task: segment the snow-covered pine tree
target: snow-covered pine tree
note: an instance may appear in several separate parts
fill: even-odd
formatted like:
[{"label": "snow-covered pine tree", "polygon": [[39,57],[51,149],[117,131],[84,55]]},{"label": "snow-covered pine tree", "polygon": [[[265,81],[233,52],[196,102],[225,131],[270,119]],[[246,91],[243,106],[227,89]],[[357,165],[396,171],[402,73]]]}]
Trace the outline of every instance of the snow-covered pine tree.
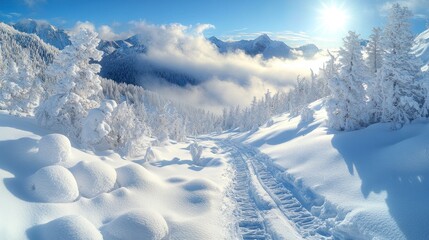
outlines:
[{"label": "snow-covered pine tree", "polygon": [[39,122],[42,126],[49,127],[63,132],[73,137],[79,138],[81,132],[83,119],[87,116],[89,109],[98,107],[102,93],[100,78],[98,74],[100,70],[100,65],[93,62],[101,60],[102,52],[96,49],[99,43],[98,35],[91,28],[81,25],[76,32],[70,38],[72,44],[64,48],[49,67],[46,72],[47,78],[47,84],[52,84],[52,87],[47,87],[49,96],[39,107],[36,116]]},{"label": "snow-covered pine tree", "polygon": [[[37,73],[30,62],[31,62],[29,50],[20,51],[18,48],[16,54],[20,56],[19,61],[16,61],[11,58],[7,57],[0,61],[1,65],[0,74],[0,85],[1,89],[0,100],[0,109],[8,110],[11,114],[26,115],[33,115],[35,109],[38,105],[41,97],[42,91],[40,79],[37,77]],[[2,56],[2,51],[0,46],[0,56]]]},{"label": "snow-covered pine tree", "polygon": [[369,38],[369,41],[366,48],[367,55],[366,62],[368,68],[370,72],[371,73],[375,75],[375,74],[382,65],[383,61],[383,51],[381,41],[382,32],[381,28],[372,28],[372,33]]},{"label": "snow-covered pine tree", "polygon": [[331,95],[331,89],[330,84],[332,84],[331,80],[338,77],[339,68],[339,64],[337,62],[337,56],[334,56],[328,49],[327,53],[329,54],[329,60],[327,60],[319,70],[319,74],[317,76],[316,86],[314,89],[318,91],[320,91],[320,98],[326,97]]},{"label": "snow-covered pine tree", "polygon": [[338,130],[352,130],[360,128],[367,125],[369,120],[366,107],[366,99],[364,85],[367,70],[363,60],[359,38],[359,36],[354,32],[350,31],[347,36],[343,39],[344,44],[339,53],[339,57],[340,69],[337,77],[332,77],[329,82],[329,86],[331,90],[331,95],[327,106],[329,121],[331,127]]},{"label": "snow-covered pine tree", "polygon": [[383,62],[383,51],[381,39],[382,37],[382,32],[381,28],[373,28],[366,50],[367,53],[366,64],[369,70],[368,79],[366,83],[367,87],[367,95],[369,99],[368,104],[368,108],[370,116],[370,122],[374,123],[380,121],[382,108],[382,96],[379,94],[382,90],[381,83],[377,77],[377,73],[381,67]]},{"label": "snow-covered pine tree", "polygon": [[383,64],[378,73],[377,76],[381,86],[382,104],[381,120],[384,122],[393,122],[394,129],[421,116],[421,108],[424,102],[423,92],[418,81],[421,66],[421,62],[410,52],[413,42],[414,37],[411,31],[409,20],[412,14],[407,7],[403,7],[398,4],[393,4],[390,10],[387,23],[383,32],[382,40],[382,44],[384,51],[384,57]]}]

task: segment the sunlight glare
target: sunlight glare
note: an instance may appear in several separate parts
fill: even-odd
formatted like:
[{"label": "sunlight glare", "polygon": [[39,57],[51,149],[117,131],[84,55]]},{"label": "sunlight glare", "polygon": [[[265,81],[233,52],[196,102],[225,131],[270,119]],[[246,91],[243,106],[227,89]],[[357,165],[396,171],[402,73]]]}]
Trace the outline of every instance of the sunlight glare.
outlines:
[{"label": "sunlight glare", "polygon": [[347,11],[343,8],[339,6],[335,5],[324,5],[321,10],[321,21],[322,27],[326,30],[330,32],[337,32],[343,30],[345,27],[349,18]]}]

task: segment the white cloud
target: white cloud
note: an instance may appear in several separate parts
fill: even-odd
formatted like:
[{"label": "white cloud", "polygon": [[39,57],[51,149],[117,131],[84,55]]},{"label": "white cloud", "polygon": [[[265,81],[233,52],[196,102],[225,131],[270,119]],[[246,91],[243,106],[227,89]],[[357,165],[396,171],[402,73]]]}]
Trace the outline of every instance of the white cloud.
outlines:
[{"label": "white cloud", "polygon": [[125,38],[129,35],[128,33],[118,34],[116,34],[110,26],[106,25],[103,25],[98,28],[99,37],[101,38],[101,39],[110,41],[117,40]]},{"label": "white cloud", "polygon": [[[220,110],[223,106],[242,105],[248,105],[254,96],[260,97],[269,89],[273,92],[281,90],[288,90],[295,82],[297,75],[308,76],[311,68],[317,71],[327,56],[321,54],[312,59],[301,58],[293,60],[287,60],[274,58],[269,60],[264,60],[261,56],[251,57],[241,52],[225,54],[220,54],[214,45],[207,41],[203,34],[204,30],[212,28],[211,24],[201,24],[194,26],[184,26],[180,24],[158,25],[149,24],[143,21],[130,22],[131,30],[126,34],[141,34],[144,42],[148,49],[146,54],[141,55],[141,64],[149,64],[191,76],[199,81],[197,85],[190,85],[183,87],[173,86],[157,79],[151,79],[149,88],[180,101],[190,102],[212,110]],[[105,32],[105,36],[114,37],[118,35],[110,28],[98,29]],[[298,33],[297,36],[305,36],[305,33]]]},{"label": "white cloud", "polygon": [[44,3],[47,1],[45,0],[24,0],[24,2],[28,7],[32,7],[39,3]]},{"label": "white cloud", "polygon": [[73,34],[77,32],[79,32],[80,29],[90,29],[91,31],[95,31],[95,25],[90,22],[86,21],[84,22],[78,21],[75,25],[70,31],[71,34]]},{"label": "white cloud", "polygon": [[9,18],[7,19],[17,18],[21,16],[21,14],[16,12],[14,12],[4,13],[0,12],[0,17]]}]

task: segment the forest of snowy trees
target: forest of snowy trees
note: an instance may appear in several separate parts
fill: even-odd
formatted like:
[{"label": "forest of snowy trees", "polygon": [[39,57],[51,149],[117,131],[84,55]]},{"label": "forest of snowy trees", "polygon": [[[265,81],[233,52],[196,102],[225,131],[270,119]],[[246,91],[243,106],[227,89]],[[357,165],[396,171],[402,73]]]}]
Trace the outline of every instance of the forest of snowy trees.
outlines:
[{"label": "forest of snowy trees", "polygon": [[[361,45],[358,33],[350,32],[344,39],[344,44],[337,57],[330,53],[330,58],[316,74],[312,71],[309,79],[298,76],[294,87],[287,93],[268,90],[260,100],[255,97],[248,108],[237,106],[224,109],[220,115],[168,100],[157,94],[134,85],[119,83],[100,77],[100,66],[97,61],[101,60],[102,52],[96,49],[100,41],[93,29],[83,26],[71,36],[71,44],[60,51],[45,44],[34,35],[30,40],[20,39],[29,43],[40,42],[41,45],[30,44],[22,51],[16,52],[22,48],[15,47],[15,58],[10,54],[14,46],[0,46],[0,109],[7,110],[13,114],[35,116],[41,125],[62,133],[76,140],[88,149],[114,149],[124,156],[141,155],[152,144],[162,144],[169,140],[183,141],[190,136],[232,129],[242,131],[255,130],[265,124],[270,125],[272,116],[287,112],[292,116],[301,115],[303,121],[310,121],[314,112],[306,106],[312,102],[322,98],[326,100],[329,124],[333,128],[339,130],[354,130],[379,122],[390,122],[397,128],[416,119],[429,116],[429,86],[426,73],[421,71],[422,65],[410,51],[413,43],[413,36],[410,29],[409,20],[412,12],[396,3],[390,11],[385,29],[375,28],[365,49]],[[3,23],[0,34],[6,35],[13,31]]]},{"label": "forest of snowy trees", "polygon": [[355,32],[349,32],[348,36],[344,38],[344,45],[341,49],[337,61],[332,57],[330,64],[334,73],[329,75],[327,79],[331,94],[327,105],[330,127],[339,130],[352,130],[361,128],[377,122],[391,122],[394,129],[419,118],[428,117],[428,104],[429,98],[428,77],[427,73],[421,70],[423,65],[411,51],[414,39],[409,21],[412,15],[408,9],[395,3],[390,10],[386,25],[383,30],[374,28],[366,50],[367,56],[364,61],[361,49],[359,37]]}]

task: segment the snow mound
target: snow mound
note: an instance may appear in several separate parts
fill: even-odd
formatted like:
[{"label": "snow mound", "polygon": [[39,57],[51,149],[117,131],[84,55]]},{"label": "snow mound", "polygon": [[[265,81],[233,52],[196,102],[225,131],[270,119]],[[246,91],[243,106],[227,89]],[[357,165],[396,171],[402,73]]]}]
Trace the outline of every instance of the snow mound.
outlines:
[{"label": "snow mound", "polygon": [[104,239],[109,240],[111,239],[120,240],[137,239],[154,240],[162,239],[167,236],[169,231],[168,226],[163,216],[158,213],[146,210],[134,210],[121,215],[105,225],[102,229]]},{"label": "snow mound", "polygon": [[117,169],[116,168],[117,174],[117,183],[118,183],[120,187],[128,187],[143,188],[147,188],[155,185],[157,180],[157,176],[156,176],[143,167],[137,164],[129,164],[124,166]]},{"label": "snow mound", "polygon": [[185,184],[184,184],[183,188],[188,191],[192,192],[196,191],[211,190],[217,190],[218,188],[216,184],[209,180],[205,179],[196,179],[190,181]]},{"label": "snow mound", "polygon": [[36,233],[40,239],[51,239],[74,240],[102,240],[103,238],[101,234],[97,228],[89,221],[85,218],[81,216],[75,215],[69,215],[54,220],[40,226],[36,227]]},{"label": "snow mound", "polygon": [[76,179],[78,186],[81,195],[88,198],[92,198],[104,192],[111,191],[109,190],[113,189],[116,182],[117,175],[115,169],[108,165],[100,161],[80,161],[77,165],[70,169]]},{"label": "snow mound", "polygon": [[69,160],[71,155],[71,144],[69,140],[66,136],[59,134],[50,134],[43,136],[39,142],[39,147],[38,156],[40,160],[49,165],[56,164],[60,162],[64,162]]},{"label": "snow mound", "polygon": [[31,194],[39,201],[46,202],[71,202],[77,199],[79,195],[78,187],[75,179],[71,172],[67,169],[61,166],[55,165],[42,168],[28,178],[28,183],[30,187]]}]

